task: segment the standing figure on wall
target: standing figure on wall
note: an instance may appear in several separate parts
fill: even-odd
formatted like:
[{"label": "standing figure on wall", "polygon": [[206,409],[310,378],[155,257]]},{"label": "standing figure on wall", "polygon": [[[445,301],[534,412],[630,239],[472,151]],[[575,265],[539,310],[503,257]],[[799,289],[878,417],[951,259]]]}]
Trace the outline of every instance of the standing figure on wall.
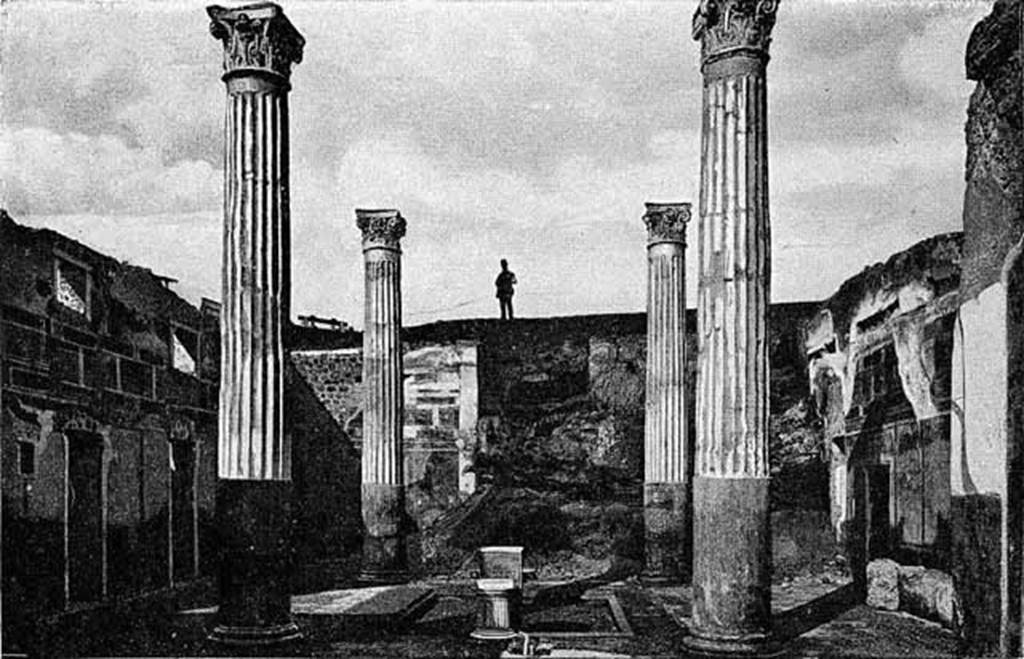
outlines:
[{"label": "standing figure on wall", "polygon": [[496,296],[499,300],[501,317],[502,320],[510,320],[514,318],[512,300],[514,293],[514,286],[518,283],[515,274],[508,269],[508,263],[506,259],[501,259],[500,263],[501,267],[501,271],[495,280],[496,292]]}]

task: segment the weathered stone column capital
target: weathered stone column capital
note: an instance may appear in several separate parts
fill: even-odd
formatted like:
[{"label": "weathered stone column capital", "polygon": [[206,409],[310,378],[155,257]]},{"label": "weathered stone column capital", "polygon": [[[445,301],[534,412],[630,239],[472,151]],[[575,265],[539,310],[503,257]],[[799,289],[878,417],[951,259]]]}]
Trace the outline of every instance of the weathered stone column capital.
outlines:
[{"label": "weathered stone column capital", "polygon": [[406,221],[399,211],[391,209],[376,210],[356,209],[357,226],[362,231],[363,251],[379,248],[400,251],[400,241],[406,232]]},{"label": "weathered stone column capital", "polygon": [[211,19],[210,33],[224,44],[224,80],[245,76],[265,76],[287,86],[293,64],[301,62],[305,40],[292,24],[278,5],[267,1],[233,8],[226,8],[215,5],[207,7],[207,12]]},{"label": "weathered stone column capital", "polygon": [[685,237],[686,227],[691,218],[691,204],[683,202],[677,203],[655,203],[649,202],[645,204],[646,210],[643,219],[648,231],[648,246],[669,242],[681,243],[685,246],[686,242]]},{"label": "weathered stone column capital", "polygon": [[693,18],[692,38],[702,42],[701,66],[729,56],[741,54],[767,62],[772,29],[775,23],[778,0],[701,0]]}]

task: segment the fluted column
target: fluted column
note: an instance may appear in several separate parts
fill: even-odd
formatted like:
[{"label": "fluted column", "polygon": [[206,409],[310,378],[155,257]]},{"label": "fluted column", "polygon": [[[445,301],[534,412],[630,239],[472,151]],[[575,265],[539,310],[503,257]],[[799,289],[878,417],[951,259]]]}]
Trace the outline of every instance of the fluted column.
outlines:
[{"label": "fluted column", "polygon": [[687,203],[663,204],[647,203],[644,218],[648,231],[648,271],[647,338],[644,480],[645,563],[642,576],[648,583],[681,583],[689,577],[689,452],[685,395],[686,344],[685,317],[685,229],[691,215],[691,206]]},{"label": "fluted column", "polygon": [[694,482],[694,535],[693,616],[688,645],[703,651],[755,654],[769,650],[771,553],[769,503],[768,437],[769,392],[767,326],[770,284],[766,70],[769,43],[778,0],[703,0],[694,16],[693,36],[702,42],[701,68],[704,76],[698,270],[698,365],[696,471]]},{"label": "fluted column", "polygon": [[284,430],[282,325],[287,322],[289,293],[288,110],[287,98],[291,66],[301,60],[304,41],[277,5],[262,3],[233,8],[208,7],[212,35],[223,43],[227,107],[225,122],[225,186],[222,279],[221,361],[217,506],[220,559],[220,606],[212,637],[226,643],[257,644],[281,641],[299,635],[290,615],[290,537],[291,473],[290,450]]},{"label": "fluted column", "polygon": [[362,513],[365,529],[361,580],[375,583],[399,583],[408,579],[403,522],[405,515],[402,437],[403,433],[403,376],[401,338],[401,300],[400,241],[406,230],[406,221],[397,210],[356,210],[357,224],[362,232],[365,267],[365,313],[363,353],[363,379],[364,393],[362,466]]}]

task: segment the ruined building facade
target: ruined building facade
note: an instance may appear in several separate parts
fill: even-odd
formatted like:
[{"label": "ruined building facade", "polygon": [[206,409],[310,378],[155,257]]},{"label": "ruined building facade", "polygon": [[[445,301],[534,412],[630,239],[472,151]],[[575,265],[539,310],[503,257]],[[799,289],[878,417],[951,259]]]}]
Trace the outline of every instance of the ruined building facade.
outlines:
[{"label": "ruined building facade", "polygon": [[891,556],[904,563],[948,567],[950,501],[949,484],[951,358],[954,320],[959,294],[962,235],[956,232],[927,239],[846,281],[836,293],[825,301],[807,328],[805,343],[808,360],[808,375],[818,411],[822,419],[830,458],[831,519],[837,540],[844,542],[859,576],[868,560]]},{"label": "ruined building facade", "polygon": [[123,598],[193,580],[211,568],[211,521],[216,470],[218,344],[217,305],[208,302],[198,310],[170,290],[168,281],[143,268],[118,262],[58,233],[19,226],[5,212],[0,219],[0,288],[2,352],[3,585],[4,611],[13,618]]},{"label": "ruined building facade", "polygon": [[1024,135],[1022,131],[1021,0],[996,0],[990,14],[975,27],[968,42],[965,60],[967,78],[977,82],[967,110],[963,232],[928,239],[847,281],[809,324],[805,343],[810,379],[831,451],[832,524],[838,538],[845,542],[858,571],[872,558],[886,556],[904,563],[930,565],[951,573],[962,615],[959,630],[966,655],[1020,656],[1024,522],[1022,514],[1024,423],[1024,258]]}]

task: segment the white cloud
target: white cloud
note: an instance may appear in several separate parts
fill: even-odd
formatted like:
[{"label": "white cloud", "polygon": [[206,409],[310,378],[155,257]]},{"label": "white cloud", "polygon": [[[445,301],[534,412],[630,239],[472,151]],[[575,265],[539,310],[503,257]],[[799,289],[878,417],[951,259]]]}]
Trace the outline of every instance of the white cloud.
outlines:
[{"label": "white cloud", "polygon": [[73,133],[63,135],[44,128],[6,128],[0,135],[0,173],[5,183],[4,202],[12,212],[31,214],[100,213],[132,213],[189,212],[219,207],[222,192],[222,174],[204,161],[187,161],[165,164],[156,149],[132,149],[120,138],[106,135],[90,136]]},{"label": "white cloud", "polygon": [[964,55],[971,28],[991,10],[989,3],[967,2],[951,5],[950,12],[932,18],[921,33],[910,37],[901,50],[898,61],[899,71],[911,87],[919,91],[927,92],[931,101],[958,102],[970,94],[975,84],[966,79]]},{"label": "white cloud", "polygon": [[[694,3],[351,3],[293,2],[287,13],[307,38],[305,60],[295,69],[291,99],[294,310],[361,321],[362,269],[353,207],[396,205],[411,221],[406,245],[406,311],[414,322],[494,311],[491,287],[498,257],[507,256],[523,282],[522,312],[565,313],[643,308],[643,201],[698,201],[700,93],[697,47],[687,32]],[[4,91],[6,129],[0,164],[12,212],[41,214],[94,213],[78,224],[86,241],[139,251],[125,255],[216,295],[218,284],[223,104],[219,46],[208,34],[202,4],[45,4],[42,11],[17,2],[7,10]],[[889,3],[782,4],[770,68],[772,208],[778,298],[819,297],[871,260],[956,223],[962,187],[964,107],[971,86],[962,80],[962,55],[967,33],[987,7],[972,2],[929,13],[919,2],[898,11]],[[203,239],[174,239],[170,217],[192,209],[175,222],[204,222]]]}]

